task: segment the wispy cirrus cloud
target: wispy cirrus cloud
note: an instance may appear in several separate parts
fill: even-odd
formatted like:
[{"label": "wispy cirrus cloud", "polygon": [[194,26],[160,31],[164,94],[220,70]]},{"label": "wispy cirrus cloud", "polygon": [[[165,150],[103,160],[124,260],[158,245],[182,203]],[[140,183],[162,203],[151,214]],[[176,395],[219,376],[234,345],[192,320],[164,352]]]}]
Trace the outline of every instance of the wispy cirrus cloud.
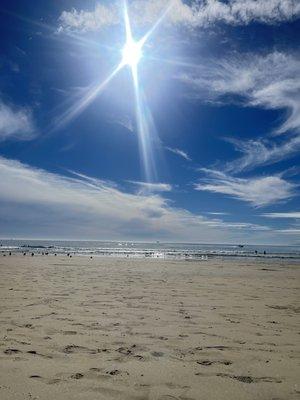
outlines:
[{"label": "wispy cirrus cloud", "polygon": [[268,218],[272,218],[276,219],[278,218],[287,219],[300,219],[300,212],[296,211],[297,212],[293,212],[289,211],[291,212],[280,212],[266,213],[261,215]]},{"label": "wispy cirrus cloud", "polygon": [[164,183],[155,183],[136,181],[129,181],[127,182],[131,183],[136,186],[140,188],[138,189],[142,192],[146,191],[147,192],[167,192],[172,190],[172,186],[170,184]]},{"label": "wispy cirrus cloud", "polygon": [[31,139],[35,136],[36,132],[33,119],[32,112],[29,108],[17,107],[13,105],[9,105],[4,103],[0,99],[0,142],[8,139],[23,140],[27,140]]},{"label": "wispy cirrus cloud", "polygon": [[287,139],[285,138],[278,143],[275,142],[267,138],[260,138],[253,140],[243,140],[231,138],[226,140],[233,144],[235,150],[243,154],[242,156],[235,160],[231,161],[226,164],[226,169],[229,173],[231,171],[240,172],[245,170],[249,170],[255,167],[260,166],[273,164],[298,154],[300,147],[300,135],[296,134]]},{"label": "wispy cirrus cloud", "polygon": [[110,115],[108,118],[108,122],[118,125],[124,128],[128,131],[134,133],[135,131],[135,125],[132,119],[129,115],[125,115],[119,114],[121,115],[114,114],[116,115]]},{"label": "wispy cirrus cloud", "polygon": [[[300,6],[298,0],[230,0],[226,2],[219,0],[197,0],[186,3],[181,0],[171,0],[172,6],[165,22],[171,25],[184,26],[191,28],[197,28],[213,26],[217,23],[223,23],[233,25],[247,25],[253,22],[258,22],[266,24],[276,24],[298,18],[300,14]],[[98,31],[108,27],[117,25],[122,21],[120,6],[117,2],[103,3],[98,2],[94,9],[89,11],[73,9],[63,12],[59,18],[60,26],[60,30],[93,31]],[[133,21],[139,25],[149,25],[155,23],[165,7],[165,3],[160,0],[134,0],[130,2],[130,10]]]},{"label": "wispy cirrus cloud", "polygon": [[294,235],[300,235],[300,229],[294,229],[290,228],[292,229],[284,229],[276,231],[279,233]]},{"label": "wispy cirrus cloud", "polygon": [[[181,74],[179,78],[191,88],[191,95],[201,100],[213,103],[226,102],[234,102],[243,107],[258,107],[271,110],[283,110],[285,114],[280,124],[263,137],[249,140],[228,139],[243,156],[232,162],[227,163],[226,168],[228,172],[234,171],[239,172],[261,165],[267,165],[280,161],[297,153],[300,147],[300,54],[288,54],[280,52],[274,52],[265,56],[254,54],[233,57],[229,59],[217,60],[207,65],[200,65],[195,69]],[[285,134],[282,139],[276,136]]]},{"label": "wispy cirrus cloud", "polygon": [[0,208],[1,236],[10,236],[13,232],[14,236],[33,237],[41,237],[103,239],[140,239],[156,239],[187,241],[194,240],[206,242],[230,242],[234,243],[244,240],[248,242],[282,240],[280,236],[267,226],[242,222],[225,222],[218,218],[211,218],[195,214],[181,208],[172,207],[169,200],[157,193],[145,195],[140,193],[132,194],[120,189],[117,185],[80,174],[67,176],[51,173],[44,170],[31,167],[14,160],[10,160],[0,157]]},{"label": "wispy cirrus cloud", "polygon": [[177,155],[183,158],[188,161],[192,161],[192,160],[188,154],[186,154],[188,153],[182,150],[177,148],[165,147],[165,149],[172,153]]},{"label": "wispy cirrus cloud", "polygon": [[179,74],[179,79],[186,83],[192,90],[191,95],[205,101],[214,102],[227,101],[238,102],[240,106],[252,107],[258,107],[277,110],[281,109],[286,110],[286,117],[283,122],[275,129],[274,133],[284,133],[290,130],[300,130],[300,119],[299,115],[300,105],[300,54],[288,54],[280,52],[274,52],[266,55],[247,54],[219,60],[213,60],[205,65],[200,63],[196,69]]},{"label": "wispy cirrus cloud", "polygon": [[230,215],[229,213],[223,212],[206,212],[206,214],[219,216]]},{"label": "wispy cirrus cloud", "polygon": [[195,189],[199,191],[205,191],[227,195],[239,200],[249,203],[256,207],[261,207],[280,202],[286,201],[294,196],[296,185],[289,182],[278,176],[269,176],[249,178],[239,178],[231,176],[219,171],[202,168],[201,170],[206,176],[205,178],[201,179],[199,183],[195,184]]}]

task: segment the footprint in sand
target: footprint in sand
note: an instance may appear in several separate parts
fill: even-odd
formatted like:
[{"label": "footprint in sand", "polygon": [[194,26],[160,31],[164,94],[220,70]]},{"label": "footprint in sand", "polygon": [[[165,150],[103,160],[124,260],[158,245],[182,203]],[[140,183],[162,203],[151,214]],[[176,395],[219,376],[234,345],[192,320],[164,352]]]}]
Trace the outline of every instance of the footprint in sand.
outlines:
[{"label": "footprint in sand", "polygon": [[102,369],[97,367],[94,367],[90,368],[90,371],[97,372],[101,372],[102,370]]},{"label": "footprint in sand", "polygon": [[155,351],[150,353],[152,354],[151,355],[155,357],[163,357],[164,355],[164,353],[163,352]]},{"label": "footprint in sand", "polygon": [[119,375],[121,374],[121,371],[116,369],[115,370],[107,371],[106,374],[108,374],[112,376]]},{"label": "footprint in sand", "polygon": [[28,323],[28,324],[23,325],[24,328],[33,329],[34,329],[34,326],[32,324]]},{"label": "footprint in sand", "polygon": [[53,385],[51,384],[57,384],[61,382],[61,379],[57,378],[52,378],[54,379],[47,380],[45,383]]},{"label": "footprint in sand", "polygon": [[55,378],[48,379],[44,378],[41,376],[37,374],[33,374],[28,377],[31,379],[36,379],[41,381],[46,384],[57,384],[61,382],[61,379]]},{"label": "footprint in sand", "polygon": [[74,345],[75,344],[71,344],[64,347],[62,351],[67,354],[78,353],[84,353],[95,354],[99,351],[91,349],[90,349],[86,347]]},{"label": "footprint in sand", "polygon": [[21,353],[23,352],[17,349],[11,348],[4,350],[4,354],[10,355],[15,354]]},{"label": "footprint in sand", "polygon": [[214,364],[220,364],[225,365],[227,366],[232,364],[232,362],[231,361],[223,360],[225,361],[221,360],[213,361],[208,360],[204,360],[202,361],[197,361],[197,364],[205,366],[210,366]]},{"label": "footprint in sand", "polygon": [[79,379],[81,379],[85,376],[81,373],[76,373],[70,376],[72,377],[70,378],[78,380]]},{"label": "footprint in sand", "polygon": [[222,377],[226,377],[237,380],[241,382],[250,384],[251,383],[263,382],[274,383],[280,383],[283,381],[281,380],[276,378],[270,377],[261,377],[241,376],[232,375],[220,373],[216,375]]}]

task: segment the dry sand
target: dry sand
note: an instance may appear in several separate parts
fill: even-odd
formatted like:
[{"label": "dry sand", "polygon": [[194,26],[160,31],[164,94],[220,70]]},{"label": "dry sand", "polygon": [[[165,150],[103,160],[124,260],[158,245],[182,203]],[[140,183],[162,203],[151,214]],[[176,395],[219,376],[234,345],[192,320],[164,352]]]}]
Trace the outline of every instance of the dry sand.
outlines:
[{"label": "dry sand", "polygon": [[132,400],[261,399],[280,400],[300,398],[299,371],[299,303],[300,265],[258,260],[193,262],[72,257],[9,256],[0,258],[0,400],[15,399],[113,399]]}]

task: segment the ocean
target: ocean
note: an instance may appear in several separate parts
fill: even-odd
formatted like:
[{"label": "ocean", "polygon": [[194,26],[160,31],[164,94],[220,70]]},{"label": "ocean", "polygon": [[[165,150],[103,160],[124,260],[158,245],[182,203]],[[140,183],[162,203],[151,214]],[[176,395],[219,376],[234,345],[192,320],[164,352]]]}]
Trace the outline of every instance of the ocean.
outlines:
[{"label": "ocean", "polygon": [[62,255],[66,254],[77,255],[112,257],[151,258],[176,259],[199,259],[204,260],[214,257],[244,257],[275,258],[300,260],[300,246],[285,246],[241,245],[217,244],[177,243],[153,242],[155,243],[122,241],[118,242],[113,241],[72,241],[50,240],[27,240],[0,240],[0,253],[31,253],[40,254],[44,253]]}]

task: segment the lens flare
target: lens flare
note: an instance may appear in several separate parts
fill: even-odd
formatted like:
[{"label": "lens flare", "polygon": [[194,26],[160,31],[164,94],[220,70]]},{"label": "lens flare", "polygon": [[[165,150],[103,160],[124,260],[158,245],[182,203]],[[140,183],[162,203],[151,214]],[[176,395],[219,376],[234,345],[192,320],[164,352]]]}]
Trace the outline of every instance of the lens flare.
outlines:
[{"label": "lens flare", "polygon": [[125,44],[122,50],[121,59],[120,63],[116,66],[106,79],[85,89],[75,101],[71,102],[71,106],[56,119],[51,130],[59,129],[63,127],[81,114],[85,108],[87,108],[106,87],[122,68],[127,66],[130,68],[134,87],[137,129],[141,158],[144,170],[145,178],[149,182],[157,178],[155,163],[154,150],[160,142],[156,133],[155,125],[149,108],[146,101],[139,78],[138,69],[138,64],[143,55],[143,48],[147,41],[164,19],[174,3],[174,0],[170,0],[167,6],[161,16],[151,28],[140,40],[136,41],[133,36],[130,21],[127,4],[127,0],[124,0],[124,21],[126,38],[125,39]]},{"label": "lens flare", "polygon": [[142,56],[142,46],[140,42],[135,42],[135,41],[131,39],[132,40],[128,40],[123,49],[122,53],[123,57],[122,61],[123,65],[128,65],[132,67],[136,66],[140,60]]},{"label": "lens flare", "polygon": [[151,113],[144,97],[142,88],[139,79],[138,68],[138,64],[142,56],[142,49],[147,41],[165,17],[170,9],[172,1],[170,1],[164,12],[153,26],[139,41],[135,41],[133,37],[132,32],[127,4],[127,0],[124,0],[124,16],[126,35],[126,43],[123,49],[123,56],[122,65],[127,65],[131,68],[135,97],[137,132],[139,144],[141,159],[143,166],[145,178],[146,182],[151,182],[157,178],[154,151],[154,144],[159,142],[156,137],[156,131]]},{"label": "lens flare", "polygon": [[97,96],[101,93],[120,70],[123,67],[120,65],[118,65],[107,78],[103,81],[96,85],[93,85],[84,90],[81,95],[79,100],[75,102],[63,113],[55,119],[53,127],[49,130],[56,130],[63,127],[70,122],[75,118],[94,101]]}]

